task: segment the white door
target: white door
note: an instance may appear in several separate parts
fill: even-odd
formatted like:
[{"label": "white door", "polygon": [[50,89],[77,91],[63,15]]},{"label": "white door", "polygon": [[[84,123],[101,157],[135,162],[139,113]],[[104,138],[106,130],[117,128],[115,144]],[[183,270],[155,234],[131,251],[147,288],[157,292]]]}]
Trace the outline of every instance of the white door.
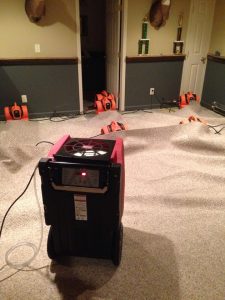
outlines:
[{"label": "white door", "polygon": [[185,50],[186,56],[187,54],[184,64],[181,85],[181,94],[191,91],[195,93],[201,97],[203,86],[206,65],[207,59],[207,55],[209,48],[214,12],[215,0],[191,0],[191,5],[188,26],[186,42]]},{"label": "white door", "polygon": [[118,100],[119,94],[119,86],[120,64],[120,26],[121,0],[106,0],[106,85],[107,91],[114,94]]}]

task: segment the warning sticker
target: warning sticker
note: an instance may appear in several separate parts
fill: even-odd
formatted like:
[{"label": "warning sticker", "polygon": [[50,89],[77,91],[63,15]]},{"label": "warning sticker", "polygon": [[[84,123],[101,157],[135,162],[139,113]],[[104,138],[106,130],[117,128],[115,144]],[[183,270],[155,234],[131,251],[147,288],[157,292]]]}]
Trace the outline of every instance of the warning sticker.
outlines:
[{"label": "warning sticker", "polygon": [[75,219],[78,220],[87,221],[87,206],[86,195],[74,195],[74,199],[75,215]]}]

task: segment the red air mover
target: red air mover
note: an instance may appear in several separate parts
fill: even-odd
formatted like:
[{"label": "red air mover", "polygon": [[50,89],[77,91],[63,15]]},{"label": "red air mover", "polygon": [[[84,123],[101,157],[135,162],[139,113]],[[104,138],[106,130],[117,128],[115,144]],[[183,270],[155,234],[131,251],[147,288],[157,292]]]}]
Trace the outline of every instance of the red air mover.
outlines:
[{"label": "red air mover", "polygon": [[100,94],[96,94],[95,98],[95,102],[96,112],[97,113],[103,112],[109,110],[116,110],[116,103],[114,95],[107,92],[108,91],[103,90]]},{"label": "red air mover", "polygon": [[128,129],[127,125],[119,122],[114,121],[113,120],[110,124],[101,128],[101,134],[107,134],[111,132],[126,130]]},{"label": "red air mover", "polygon": [[124,190],[125,180],[123,139],[110,140],[79,138],[71,138],[68,134],[59,140],[52,148],[46,158],[42,158],[39,163],[39,171],[41,176],[42,188],[42,196],[43,200],[46,225],[50,225],[47,246],[48,257],[56,260],[62,256],[78,256],[111,259],[116,266],[120,264],[122,250],[123,230],[122,219],[124,203]]},{"label": "red air mover", "polygon": [[187,105],[189,105],[190,101],[194,100],[198,102],[200,102],[200,97],[195,94],[191,92],[187,92],[186,94],[180,96],[180,103],[179,107],[182,108],[186,106]]},{"label": "red air mover", "polygon": [[4,108],[5,119],[8,121],[11,120],[28,120],[28,110],[26,105],[22,105],[22,106],[19,105],[15,102],[13,106],[9,106]]}]

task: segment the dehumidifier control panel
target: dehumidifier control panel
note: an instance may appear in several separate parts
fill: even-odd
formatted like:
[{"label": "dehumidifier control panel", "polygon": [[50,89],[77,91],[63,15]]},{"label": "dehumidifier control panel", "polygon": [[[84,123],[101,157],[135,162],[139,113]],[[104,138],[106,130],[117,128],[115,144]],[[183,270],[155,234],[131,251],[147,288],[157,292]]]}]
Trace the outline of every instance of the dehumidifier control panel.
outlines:
[{"label": "dehumidifier control panel", "polygon": [[72,186],[91,187],[95,188],[99,187],[99,170],[91,169],[79,168],[62,168],[62,184],[65,185]]},{"label": "dehumidifier control panel", "polygon": [[52,183],[58,186],[84,187],[85,188],[103,188],[108,186],[108,180],[109,170],[106,165],[97,165],[91,166],[87,164],[75,164],[67,162],[61,163],[63,162],[49,162],[49,166],[50,176]]}]

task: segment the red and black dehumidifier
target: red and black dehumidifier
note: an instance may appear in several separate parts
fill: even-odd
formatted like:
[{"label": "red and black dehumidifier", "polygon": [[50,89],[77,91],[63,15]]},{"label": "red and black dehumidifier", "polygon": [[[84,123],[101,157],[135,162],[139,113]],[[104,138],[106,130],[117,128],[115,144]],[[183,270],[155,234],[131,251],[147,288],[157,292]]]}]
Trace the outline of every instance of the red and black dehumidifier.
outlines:
[{"label": "red and black dehumidifier", "polygon": [[123,140],[119,138],[114,140],[76,138],[71,138],[68,134],[59,140],[52,148],[46,158],[42,158],[39,162],[39,172],[41,177],[42,187],[42,195],[44,208],[45,220],[46,225],[50,225],[47,244],[48,257],[54,260],[62,256],[75,256],[111,259],[117,267],[120,263],[122,250],[123,232],[122,218],[124,205],[124,189],[125,181]]}]

